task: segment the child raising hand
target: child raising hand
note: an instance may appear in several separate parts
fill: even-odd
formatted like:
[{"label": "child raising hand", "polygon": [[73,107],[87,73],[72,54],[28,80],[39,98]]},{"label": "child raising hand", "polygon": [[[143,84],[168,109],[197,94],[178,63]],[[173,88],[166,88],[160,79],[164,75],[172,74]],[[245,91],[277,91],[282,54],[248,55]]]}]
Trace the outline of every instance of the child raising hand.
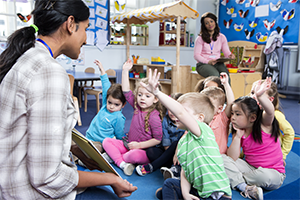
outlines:
[{"label": "child raising hand", "polygon": [[[269,190],[273,190],[279,188],[282,184],[285,178],[285,171],[279,138],[279,128],[278,123],[274,115],[274,107],[272,103],[268,98],[266,91],[271,87],[271,79],[267,78],[265,82],[259,81],[253,90],[258,102],[253,98],[245,96],[241,97],[234,101],[232,108],[231,122],[233,127],[237,132],[233,135],[232,142],[227,152],[228,156],[223,155],[225,169],[230,181],[231,187],[234,189],[239,189],[242,196],[254,199],[263,199],[263,193],[262,188]],[[245,160],[239,158],[241,149],[242,148],[245,156]]]},{"label": "child raising hand", "polygon": [[134,93],[130,90],[129,79],[129,70],[133,67],[131,60],[129,59],[123,64],[122,79],[122,89],[128,103],[134,108],[134,112],[128,134],[128,139],[123,137],[123,141],[115,139],[107,138],[103,141],[103,147],[108,155],[112,158],[116,165],[122,169],[126,175],[131,175],[135,167],[134,164],[146,164],[150,162],[146,154],[146,149],[159,144],[162,138],[162,127],[163,109],[158,99],[141,85],[141,83],[148,84],[148,79],[146,78],[140,80],[135,89]]}]

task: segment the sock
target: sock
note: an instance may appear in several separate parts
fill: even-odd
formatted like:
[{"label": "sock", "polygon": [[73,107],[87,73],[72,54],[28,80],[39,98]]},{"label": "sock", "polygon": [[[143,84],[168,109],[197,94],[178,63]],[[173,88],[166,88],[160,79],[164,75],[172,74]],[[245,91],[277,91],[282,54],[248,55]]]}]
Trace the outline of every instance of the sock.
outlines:
[{"label": "sock", "polygon": [[126,162],[123,161],[121,162],[119,167],[123,170],[125,166]]},{"label": "sock", "polygon": [[237,185],[236,188],[237,188],[241,191],[244,192],[246,189],[247,184],[245,183],[241,183]]},{"label": "sock", "polygon": [[149,163],[145,165],[144,166],[145,170],[148,172],[153,172],[153,166]]}]

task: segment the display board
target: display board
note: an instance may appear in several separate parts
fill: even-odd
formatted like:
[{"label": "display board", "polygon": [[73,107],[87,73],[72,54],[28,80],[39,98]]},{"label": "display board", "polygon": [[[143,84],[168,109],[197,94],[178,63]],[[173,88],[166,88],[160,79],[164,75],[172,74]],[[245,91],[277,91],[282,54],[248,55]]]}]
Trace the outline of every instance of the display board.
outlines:
[{"label": "display board", "polygon": [[283,36],[283,44],[298,44],[299,17],[300,5],[300,1],[296,0],[220,0],[219,25],[222,33],[227,37],[228,41],[244,40],[254,42],[260,44],[265,44],[273,31],[276,31]]},{"label": "display board", "polygon": [[110,38],[110,27],[109,23],[110,15],[110,1],[108,0],[85,0],[86,3],[90,9],[90,18],[89,16],[90,25],[86,32],[87,34],[87,45],[94,45],[96,46],[102,51],[109,42]]}]

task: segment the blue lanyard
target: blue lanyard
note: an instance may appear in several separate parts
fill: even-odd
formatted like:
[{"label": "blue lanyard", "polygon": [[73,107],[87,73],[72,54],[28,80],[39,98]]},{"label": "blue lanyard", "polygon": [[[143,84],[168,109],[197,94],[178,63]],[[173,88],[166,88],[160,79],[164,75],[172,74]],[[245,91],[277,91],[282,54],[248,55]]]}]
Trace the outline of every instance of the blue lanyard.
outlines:
[{"label": "blue lanyard", "polygon": [[211,53],[212,55],[214,46],[214,41],[212,41],[212,45],[210,42],[209,46],[210,44]]},{"label": "blue lanyard", "polygon": [[39,38],[37,39],[35,39],[45,45],[48,50],[53,58],[53,54],[51,49],[46,42]]}]

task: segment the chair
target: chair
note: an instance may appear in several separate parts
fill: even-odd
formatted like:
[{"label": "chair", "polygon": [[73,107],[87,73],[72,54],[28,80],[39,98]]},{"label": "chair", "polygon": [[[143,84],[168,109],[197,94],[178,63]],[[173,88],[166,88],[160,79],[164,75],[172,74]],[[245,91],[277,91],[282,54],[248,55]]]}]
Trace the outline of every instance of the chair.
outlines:
[{"label": "chair", "polygon": [[79,107],[78,105],[78,101],[77,96],[76,98],[73,94],[74,80],[74,76],[70,74],[68,74],[70,82],[70,92],[72,96],[74,103],[76,111],[77,109],[78,115],[78,121],[77,119],[78,126],[82,126],[81,118],[80,113]]},{"label": "chair", "polygon": [[[93,81],[79,81],[78,84],[78,96],[79,106],[81,109],[82,105],[82,98],[83,92],[85,88],[94,88],[93,84],[95,83]],[[84,72],[87,73],[95,73],[95,69],[93,67],[89,67],[87,68],[86,68]],[[88,83],[90,82],[90,84]]]},{"label": "chair", "polygon": [[[95,95],[96,99],[97,113],[99,112],[100,108],[100,104],[99,97],[101,93],[102,95],[102,87],[98,87],[100,88],[89,89],[85,89],[84,92],[84,97],[85,107],[84,111],[87,112],[87,97],[88,93],[90,95]],[[109,76],[114,76],[115,78],[116,74],[116,71],[112,69],[108,69],[107,71],[106,69],[106,74]]]}]

